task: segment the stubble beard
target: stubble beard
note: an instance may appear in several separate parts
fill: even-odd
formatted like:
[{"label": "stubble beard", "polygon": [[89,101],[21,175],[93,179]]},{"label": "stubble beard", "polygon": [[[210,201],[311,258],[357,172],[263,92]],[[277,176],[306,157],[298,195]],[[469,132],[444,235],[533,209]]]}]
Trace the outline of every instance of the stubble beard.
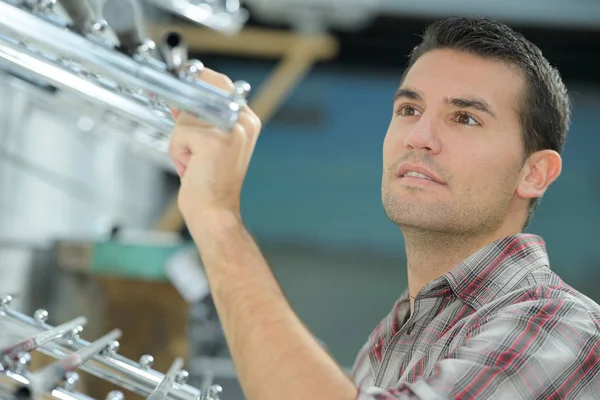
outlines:
[{"label": "stubble beard", "polygon": [[[388,219],[399,227],[407,240],[410,236],[420,241],[433,242],[464,241],[472,237],[485,235],[499,228],[505,218],[511,197],[508,192],[482,197],[481,193],[494,193],[489,188],[471,193],[465,193],[459,199],[449,202],[434,204],[419,203],[414,199],[402,199],[403,195],[394,192],[390,186],[391,182],[385,175],[382,184],[382,202],[384,210]],[[423,189],[404,187],[405,196],[410,196],[409,191],[418,191]]]}]

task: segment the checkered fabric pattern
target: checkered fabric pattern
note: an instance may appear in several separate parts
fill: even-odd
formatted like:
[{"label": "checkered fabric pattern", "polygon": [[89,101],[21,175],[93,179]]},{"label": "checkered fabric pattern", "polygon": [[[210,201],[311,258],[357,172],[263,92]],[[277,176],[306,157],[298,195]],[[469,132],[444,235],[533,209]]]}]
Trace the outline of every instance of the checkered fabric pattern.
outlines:
[{"label": "checkered fabric pattern", "polygon": [[358,400],[415,399],[542,399],[547,400],[570,399],[600,399],[600,306],[562,281],[550,268],[545,243],[540,236],[528,234],[518,234],[503,238],[482,248],[448,273],[430,283],[419,292],[414,304],[414,312],[410,315],[408,291],[400,297],[389,314],[375,329],[357,356],[351,376],[358,387]]}]

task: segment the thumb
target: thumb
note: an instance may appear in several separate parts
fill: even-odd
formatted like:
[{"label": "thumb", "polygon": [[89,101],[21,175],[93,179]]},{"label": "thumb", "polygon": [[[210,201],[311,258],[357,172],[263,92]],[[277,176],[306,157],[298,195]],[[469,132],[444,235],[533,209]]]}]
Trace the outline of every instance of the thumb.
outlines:
[{"label": "thumb", "polygon": [[169,107],[169,109],[174,120],[177,120],[178,116],[180,115],[181,111],[173,108],[171,107]]}]

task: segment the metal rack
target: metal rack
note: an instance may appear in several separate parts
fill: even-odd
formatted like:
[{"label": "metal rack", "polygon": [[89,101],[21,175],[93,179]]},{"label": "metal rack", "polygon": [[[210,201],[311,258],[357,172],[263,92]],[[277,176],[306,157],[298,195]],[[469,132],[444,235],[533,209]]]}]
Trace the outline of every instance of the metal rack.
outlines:
[{"label": "metal rack", "polygon": [[[119,120],[129,127],[131,141],[165,153],[168,148],[168,140],[174,124],[170,108],[186,111],[224,130],[229,130],[236,122],[250,88],[247,82],[237,81],[233,93],[228,93],[199,79],[203,68],[201,61],[187,59],[187,49],[183,41],[175,41],[179,35],[175,31],[164,36],[158,44],[144,36],[144,29],[137,29],[141,22],[122,23],[116,29],[93,12],[93,7],[84,7],[88,0],[0,0],[0,68],[34,84],[67,93],[92,108],[103,110],[107,118]],[[126,4],[135,4],[133,0],[119,0]],[[131,19],[137,18],[133,10]]]},{"label": "metal rack", "polygon": [[[86,317],[78,317],[57,326],[52,326],[46,323],[48,316],[47,311],[39,309],[30,317],[9,308],[13,296],[5,295],[0,298],[0,399],[31,399],[46,396],[57,399],[86,400],[91,398],[82,393],[77,392],[78,370],[83,371],[152,400],[165,399],[190,400],[218,400],[222,389],[219,385],[213,385],[211,381],[204,382],[202,389],[197,389],[185,383],[189,375],[183,368],[183,359],[176,358],[167,372],[162,373],[152,369],[153,357],[145,354],[136,362],[118,354],[120,330],[116,329],[92,342],[84,341],[80,336],[87,321]],[[34,371],[29,370],[31,355],[35,350],[57,359],[57,361]],[[112,391],[105,396],[107,400],[124,399],[124,394],[119,391]]]}]

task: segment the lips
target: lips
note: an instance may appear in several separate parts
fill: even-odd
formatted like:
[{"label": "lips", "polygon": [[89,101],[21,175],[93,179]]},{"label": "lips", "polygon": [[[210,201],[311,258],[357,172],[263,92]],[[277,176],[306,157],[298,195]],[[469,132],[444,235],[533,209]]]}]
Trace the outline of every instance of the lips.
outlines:
[{"label": "lips", "polygon": [[404,163],[399,166],[397,172],[398,178],[411,177],[419,179],[429,180],[439,184],[445,185],[446,183],[431,171],[428,169],[415,164]]}]

